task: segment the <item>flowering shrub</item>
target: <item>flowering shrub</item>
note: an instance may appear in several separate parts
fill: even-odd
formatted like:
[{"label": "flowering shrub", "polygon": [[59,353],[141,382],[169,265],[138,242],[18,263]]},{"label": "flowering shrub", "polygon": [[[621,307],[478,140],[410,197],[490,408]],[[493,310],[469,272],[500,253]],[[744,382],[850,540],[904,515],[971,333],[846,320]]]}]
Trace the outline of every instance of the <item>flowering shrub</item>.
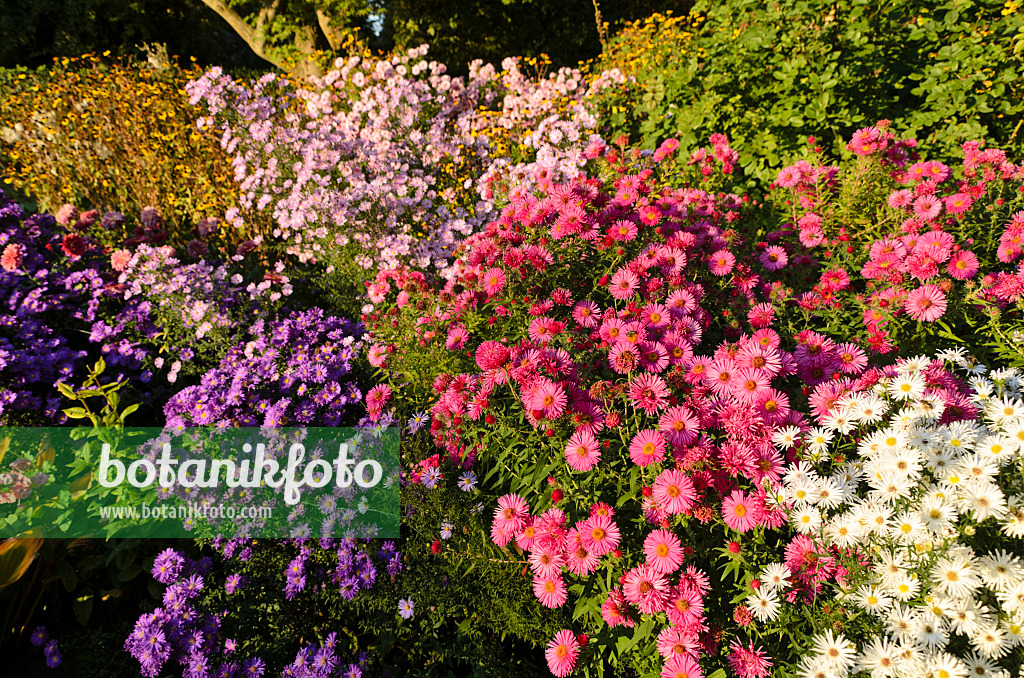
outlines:
[{"label": "flowering shrub", "polygon": [[964,140],[983,138],[1019,156],[1023,147],[1015,124],[1024,108],[1018,73],[1024,15],[1017,0],[983,0],[968,7],[943,0],[894,0],[877,12],[862,12],[859,7],[787,0],[769,5],[745,0],[721,2],[694,1],[686,17],[660,14],[629,25],[614,38],[594,70],[618,68],[631,79],[627,86],[604,91],[594,104],[608,136],[627,134],[651,149],[667,138],[678,138],[685,152],[693,152],[711,132],[727,133],[738,152],[743,173],[766,184],[800,149],[808,132],[820,132],[827,151],[839,154],[844,140],[870,120],[889,118],[898,130],[930,141],[941,157],[953,157]]},{"label": "flowering shrub", "polygon": [[[63,59],[35,72],[0,71],[7,95],[0,104],[0,172],[6,181],[35,199],[41,210],[55,212],[65,203],[86,204],[98,210],[114,205],[134,215],[147,206],[157,206],[167,215],[173,244],[182,245],[189,228],[212,214],[223,213],[235,200],[235,188],[231,181],[230,166],[215,139],[194,128],[195,114],[180,91],[196,69],[184,72],[176,67],[158,71],[88,55],[78,59]],[[124,230],[118,225],[111,229],[123,238]]]},{"label": "flowering shrub", "polygon": [[[615,77],[613,73],[588,88],[579,72],[564,68],[547,79],[531,80],[523,76],[515,59],[505,60],[503,73],[476,62],[466,80],[445,75],[445,65],[425,60],[426,45],[386,59],[359,57],[336,61],[336,70],[303,86],[268,74],[248,87],[234,82],[216,68],[187,86],[193,103],[203,102],[210,114],[198,124],[222,131],[222,144],[233,157],[243,211],[269,215],[273,230],[258,236],[281,241],[301,260],[322,259],[333,249],[350,245],[347,258],[328,258],[329,264],[370,269],[407,263],[426,270],[444,271],[460,241],[490,219],[500,182],[510,182],[516,189],[575,176],[582,161],[582,150],[597,123],[582,101]],[[228,220],[239,227],[245,223],[242,212],[229,209]]]},{"label": "flowering shrub", "polygon": [[[215,556],[193,560],[173,549],[164,550],[153,562],[152,577],[165,586],[161,607],[139,618],[124,647],[139,663],[141,676],[159,676],[168,664],[178,664],[184,675],[230,675],[263,676],[269,667],[273,675],[320,678],[338,675],[361,676],[368,654],[353,651],[359,644],[352,631],[340,633],[344,625],[324,630],[319,614],[329,607],[343,607],[374,585],[378,578],[393,577],[401,568],[400,554],[391,541],[374,548],[347,540],[295,540],[214,540]],[[289,662],[287,658],[295,646],[281,636],[312,636],[320,642],[304,644]],[[307,607],[307,614],[297,618],[292,611],[298,607]],[[231,612],[219,612],[225,604],[231,605]]]},{"label": "flowering shrub", "polygon": [[[741,234],[757,229],[760,217],[741,196],[665,187],[658,180],[676,146],[672,144],[627,169],[613,166],[619,154],[603,148],[601,166],[614,177],[607,192],[599,181],[582,178],[516,197],[483,232],[469,237],[448,281],[432,287],[421,273],[404,268],[383,270],[372,283],[388,295],[367,321],[371,331],[370,361],[389,377],[389,399],[369,406],[382,417],[387,406],[430,409],[409,419],[411,432],[426,426],[443,455],[411,460],[408,483],[429,493],[443,482],[471,485],[481,476],[499,496],[490,527],[491,557],[520,559],[532,578],[532,591],[545,608],[571,608],[574,629],[557,633],[546,650],[550,670],[559,677],[606,660],[673,677],[726,667],[742,676],[767,676],[773,666],[800,665],[812,674],[836,643],[844,659],[824,667],[839,676],[848,670],[847,638],[820,633],[847,618],[848,596],[866,581],[864,555],[830,542],[817,530],[824,519],[788,493],[828,448],[832,433],[812,427],[880,383],[900,399],[908,367],[869,369],[869,355],[854,343],[839,343],[800,325],[801,306],[783,304],[769,276],[785,267],[789,254],[780,245],[756,248],[759,258],[746,257]],[[938,365],[925,361],[910,388],[946,429],[976,417],[964,385]],[[828,458],[826,507],[857,506],[855,480],[870,482],[871,462],[851,466],[846,449]],[[705,157],[719,159],[702,178],[729,170],[735,156],[724,140],[715,139],[715,151],[690,158],[699,167]],[[780,619],[781,594],[758,578],[765,572],[791,584],[784,599],[802,604]],[[861,616],[844,627],[849,635],[868,643],[883,628]],[[840,179],[839,169],[823,168],[814,185]],[[902,490],[892,497],[889,518],[905,508]],[[916,669],[946,659],[922,653]],[[886,158],[899,157],[904,145],[888,145]],[[854,199],[847,194],[836,201],[847,208]],[[433,393],[416,390],[428,378]],[[815,530],[800,530],[809,514]],[[440,524],[442,540],[453,526]],[[440,366],[424,375],[423,363]]]}]

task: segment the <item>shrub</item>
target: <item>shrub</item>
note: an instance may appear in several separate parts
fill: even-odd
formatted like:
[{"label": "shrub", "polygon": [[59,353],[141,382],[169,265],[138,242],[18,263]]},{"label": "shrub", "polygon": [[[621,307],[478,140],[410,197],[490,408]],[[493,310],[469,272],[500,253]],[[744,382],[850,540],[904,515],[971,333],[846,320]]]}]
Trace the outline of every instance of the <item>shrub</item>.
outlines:
[{"label": "shrub", "polygon": [[1024,17],[1018,3],[989,0],[964,5],[960,2],[903,0],[876,7],[863,1],[837,7],[834,3],[788,1],[767,4],[745,0],[696,3],[687,18],[656,15],[625,28],[598,62],[598,68],[616,67],[636,80],[629,88],[606,91],[600,99],[600,116],[609,136],[624,132],[652,148],[667,137],[677,137],[685,150],[694,150],[712,131],[727,134],[739,155],[745,173],[766,182],[799,151],[809,132],[817,135],[822,146],[838,154],[844,138],[878,118],[890,119],[895,130],[927,140],[938,157],[954,157],[959,146],[970,139],[983,139],[1018,154],[1024,147],[1018,124],[1024,105],[1020,76],[1024,51]]},{"label": "shrub", "polygon": [[[214,139],[194,128],[195,117],[181,90],[195,73],[171,67],[162,71],[87,55],[79,59],[59,59],[50,68],[33,71],[15,69],[0,71],[0,78],[6,95],[0,103],[0,171],[5,181],[34,198],[40,210],[55,213],[65,203],[84,205],[103,211],[115,209],[138,215],[145,207],[156,207],[166,216],[172,243],[182,245],[190,237],[192,228],[206,217],[223,214],[236,195],[226,158]],[[124,238],[126,231],[119,228],[117,234]]]}]

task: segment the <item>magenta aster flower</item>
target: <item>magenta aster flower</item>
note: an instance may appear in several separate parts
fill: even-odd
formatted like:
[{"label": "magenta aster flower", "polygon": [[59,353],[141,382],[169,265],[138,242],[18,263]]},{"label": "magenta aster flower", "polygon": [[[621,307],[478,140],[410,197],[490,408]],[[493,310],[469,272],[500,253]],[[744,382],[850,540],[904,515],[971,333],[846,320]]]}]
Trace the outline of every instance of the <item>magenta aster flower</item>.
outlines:
[{"label": "magenta aster flower", "polygon": [[567,596],[564,582],[560,574],[549,578],[537,577],[534,580],[534,591],[535,595],[544,606],[550,608],[556,608],[565,603]]},{"label": "magenta aster flower", "polygon": [[577,430],[570,438],[565,450],[567,464],[576,471],[588,471],[596,465],[600,459],[600,445],[594,436],[588,431]]},{"label": "magenta aster flower", "polygon": [[530,565],[537,578],[542,579],[546,579],[553,578],[560,575],[561,569],[566,563],[562,555],[549,548],[540,547],[534,550],[530,557]]},{"label": "magenta aster flower", "polygon": [[731,495],[723,501],[722,511],[726,524],[732,529],[742,532],[748,531],[757,525],[759,507],[742,490],[734,490]]},{"label": "magenta aster flower", "polygon": [[664,437],[659,431],[648,429],[640,431],[633,437],[629,449],[631,459],[639,466],[644,466],[660,462],[664,458],[666,447]]},{"label": "magenta aster flower", "polygon": [[769,661],[767,653],[762,649],[755,649],[753,643],[749,643],[745,648],[737,639],[730,644],[729,664],[738,678],[766,678],[771,672],[773,664]]},{"label": "magenta aster flower", "polygon": [[633,626],[634,622],[628,616],[628,606],[624,596],[621,591],[616,587],[611,590],[606,600],[602,606],[602,618],[609,626],[613,628],[618,625]]},{"label": "magenta aster flower", "polygon": [[934,196],[928,195],[924,195],[919,197],[914,201],[913,206],[914,215],[919,218],[925,220],[930,220],[935,218],[941,213],[943,206],[943,202]]},{"label": "magenta aster flower", "polygon": [[613,276],[610,282],[609,289],[614,299],[621,300],[627,300],[633,297],[639,285],[639,279],[636,274],[627,269],[619,269]]},{"label": "magenta aster flower", "polygon": [[666,661],[661,674],[661,678],[703,678],[703,674],[699,665],[696,660],[689,655],[681,655],[677,654]]},{"label": "magenta aster flower", "polygon": [[941,318],[946,311],[947,303],[944,293],[936,285],[925,284],[909,293],[906,299],[904,306],[911,317],[915,320],[926,322],[930,322]]},{"label": "magenta aster flower", "polygon": [[584,300],[575,305],[572,312],[573,319],[582,327],[587,328],[592,328],[597,325],[599,308],[597,304],[589,300]]},{"label": "magenta aster flower", "polygon": [[507,494],[498,499],[498,506],[495,510],[494,517],[494,525],[504,532],[508,532],[511,536],[522,529],[529,512],[529,508],[525,500],[517,494]]},{"label": "magenta aster flower", "polygon": [[540,411],[545,419],[556,419],[564,413],[568,400],[565,390],[562,385],[545,378],[540,378],[533,384],[533,391],[527,406],[530,410]]},{"label": "magenta aster flower", "polygon": [[768,271],[777,271],[785,267],[788,263],[788,256],[783,248],[777,245],[773,245],[766,248],[760,255],[760,262]]},{"label": "magenta aster flower", "polygon": [[665,610],[671,624],[677,627],[688,627],[700,621],[703,616],[704,604],[701,592],[694,588],[680,584],[679,586],[671,589],[666,597]]},{"label": "magenta aster flower", "polygon": [[665,596],[669,588],[664,576],[647,565],[642,565],[627,571],[623,585],[623,593],[627,601],[637,606],[641,613],[654,614],[663,608]]},{"label": "magenta aster flower", "polygon": [[504,365],[508,359],[510,353],[508,348],[496,341],[484,341],[478,348],[476,352],[476,363],[481,369],[486,371],[496,369]]},{"label": "magenta aster flower", "polygon": [[677,447],[684,447],[695,439],[698,426],[698,422],[689,409],[683,406],[674,406],[666,410],[659,419],[659,430],[665,434],[670,444]]},{"label": "magenta aster flower", "polygon": [[640,363],[639,351],[638,347],[625,341],[621,341],[612,346],[608,358],[611,368],[616,372],[620,374],[626,374],[636,370]]},{"label": "magenta aster flower", "polygon": [[389,386],[385,384],[381,384],[372,388],[368,393],[366,397],[366,404],[367,408],[371,413],[376,412],[380,412],[391,396],[392,392]]},{"label": "magenta aster flower", "polygon": [[687,511],[693,504],[696,498],[694,487],[690,478],[680,471],[675,469],[666,469],[660,473],[654,483],[652,490],[652,496],[664,510],[670,514],[678,514]]},{"label": "magenta aster flower", "polygon": [[655,414],[667,404],[667,398],[671,394],[667,384],[660,376],[649,374],[643,374],[633,379],[630,383],[630,397],[635,408],[644,409],[645,414],[651,415]]},{"label": "magenta aster flower", "polygon": [[506,275],[502,269],[495,267],[483,273],[480,279],[483,287],[483,291],[490,296],[495,296],[505,287],[507,280]]},{"label": "magenta aster flower", "polygon": [[674,571],[682,564],[684,557],[683,549],[679,539],[670,530],[660,529],[651,532],[644,541],[644,551],[646,558],[646,562],[652,569],[663,574],[668,574]]},{"label": "magenta aster flower", "polygon": [[727,249],[721,249],[709,256],[708,263],[712,274],[719,276],[724,276],[731,272],[735,264],[736,260],[735,256]]},{"label": "magenta aster flower", "polygon": [[736,399],[745,404],[753,404],[764,390],[769,387],[770,379],[763,371],[750,368],[743,368],[738,370],[732,382],[732,393]]},{"label": "magenta aster flower", "polygon": [[592,553],[599,557],[609,553],[617,547],[620,540],[620,532],[613,520],[608,516],[598,514],[590,517],[580,526],[580,537],[585,548]]},{"label": "magenta aster flower", "polygon": [[699,652],[700,647],[697,637],[680,626],[676,625],[664,628],[658,635],[657,642],[658,653],[664,658],[668,659],[676,655],[694,655]]},{"label": "magenta aster flower", "polygon": [[953,277],[959,280],[964,280],[972,277],[979,271],[979,262],[976,255],[972,252],[968,250],[962,250],[953,254],[946,267],[947,272]]},{"label": "magenta aster flower", "polygon": [[576,637],[572,631],[563,629],[557,633],[549,643],[545,654],[551,673],[558,678],[562,678],[572,673],[579,653],[579,644]]},{"label": "magenta aster flower", "polygon": [[588,551],[583,545],[578,530],[572,530],[567,537],[567,541],[570,545],[565,555],[567,567],[571,573],[581,577],[587,577],[597,569],[600,563],[600,559],[594,554]]}]

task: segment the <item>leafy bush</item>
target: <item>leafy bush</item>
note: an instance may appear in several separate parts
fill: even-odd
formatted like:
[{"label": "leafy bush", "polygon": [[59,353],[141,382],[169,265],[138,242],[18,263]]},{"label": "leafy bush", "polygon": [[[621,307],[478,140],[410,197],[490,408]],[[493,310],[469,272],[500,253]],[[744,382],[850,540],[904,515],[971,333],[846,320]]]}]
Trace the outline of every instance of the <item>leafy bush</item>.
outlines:
[{"label": "leafy bush", "polygon": [[598,62],[599,69],[617,67],[636,80],[630,88],[605,91],[600,101],[601,118],[611,134],[626,133],[651,148],[666,138],[677,137],[685,150],[694,150],[711,132],[725,133],[740,154],[740,164],[747,174],[766,182],[799,151],[810,133],[822,147],[839,154],[844,138],[877,119],[890,119],[894,129],[927,141],[937,157],[955,157],[958,146],[971,139],[984,139],[1018,155],[1024,147],[1019,121],[1024,109],[1024,15],[1018,2],[995,0],[965,3],[941,0],[903,0],[876,5],[862,0],[846,4],[792,0],[766,4],[752,0],[696,3],[688,17],[655,16],[625,28]]},{"label": "leafy bush", "polygon": [[[38,70],[13,69],[0,71],[5,96],[0,103],[0,170],[5,182],[33,197],[40,210],[55,213],[65,203],[89,206],[102,212],[113,208],[137,215],[146,207],[156,207],[166,216],[172,243],[181,245],[191,236],[192,228],[206,217],[223,214],[236,195],[231,179],[230,166],[215,140],[195,129],[195,117],[182,92],[187,80],[196,73],[170,67],[160,70],[88,56],[80,59],[62,59]],[[117,234],[123,237],[127,231],[119,228]]]}]

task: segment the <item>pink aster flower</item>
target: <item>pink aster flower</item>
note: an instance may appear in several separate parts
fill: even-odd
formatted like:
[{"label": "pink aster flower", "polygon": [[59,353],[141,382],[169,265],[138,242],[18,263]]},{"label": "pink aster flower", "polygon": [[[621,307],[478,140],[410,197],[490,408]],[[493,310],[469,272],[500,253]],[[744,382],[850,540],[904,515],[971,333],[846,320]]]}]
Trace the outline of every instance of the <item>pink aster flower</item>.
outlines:
[{"label": "pink aster flower", "polygon": [[597,464],[601,456],[599,443],[590,432],[577,430],[570,438],[565,450],[567,464],[576,471],[589,471]]},{"label": "pink aster flower", "polygon": [[693,484],[689,477],[679,470],[673,469],[666,469],[659,474],[652,487],[652,496],[665,511],[670,514],[678,514],[683,513],[691,507],[696,499],[696,495]]},{"label": "pink aster flower", "polygon": [[973,203],[973,198],[967,194],[963,193],[957,193],[948,197],[944,201],[945,207],[947,212],[954,215],[962,214],[968,211],[971,207]]},{"label": "pink aster flower", "polygon": [[723,501],[722,511],[726,524],[732,529],[742,532],[748,531],[757,525],[759,508],[742,490],[734,490],[731,495]]},{"label": "pink aster flower", "polygon": [[790,404],[788,396],[784,393],[770,387],[766,387],[758,393],[753,402],[755,411],[769,424],[780,424],[786,421],[790,413]]},{"label": "pink aster flower", "polygon": [[580,538],[585,548],[596,556],[600,557],[610,552],[616,548],[620,540],[620,531],[610,516],[594,514],[580,525]]},{"label": "pink aster flower", "polygon": [[542,412],[542,418],[549,419],[557,419],[565,410],[568,400],[567,395],[562,385],[545,378],[540,378],[534,383],[532,396],[527,404],[528,409]]},{"label": "pink aster flower", "polygon": [[5,270],[9,272],[16,270],[22,266],[24,259],[25,247],[21,244],[13,243],[8,245],[4,248],[2,256],[0,256],[0,265]]},{"label": "pink aster flower", "polygon": [[563,579],[560,574],[549,578],[535,577],[533,586],[535,595],[545,607],[552,608],[560,607],[567,600],[567,595]]},{"label": "pink aster flower", "polygon": [[517,494],[508,494],[498,498],[498,505],[494,513],[494,524],[504,531],[513,534],[522,530],[529,512],[529,508],[525,500]]},{"label": "pink aster flower", "polygon": [[572,317],[581,327],[588,328],[592,328],[597,325],[599,308],[597,304],[592,301],[586,300],[578,303],[574,306],[572,313]]},{"label": "pink aster flower", "polygon": [[947,272],[953,277],[959,280],[964,280],[973,277],[979,271],[979,262],[977,256],[972,252],[968,250],[961,250],[953,254],[946,267]]},{"label": "pink aster flower", "polygon": [[756,401],[762,391],[769,387],[770,379],[764,371],[750,368],[743,368],[738,370],[732,382],[732,394],[736,399],[745,404],[751,405]]},{"label": "pink aster flower", "polygon": [[459,350],[464,347],[469,338],[469,333],[467,329],[460,325],[454,325],[448,330],[446,341],[446,348],[449,350]]},{"label": "pink aster flower", "polygon": [[700,646],[695,635],[678,626],[671,626],[664,628],[657,636],[657,649],[663,658],[668,659],[676,655],[697,655]]},{"label": "pink aster flower", "polygon": [[635,624],[632,619],[628,617],[628,605],[620,589],[616,587],[611,590],[601,609],[602,617],[607,624],[612,628],[621,625],[631,627]]},{"label": "pink aster flower", "polygon": [[749,643],[745,648],[738,640],[734,640],[730,645],[729,663],[737,678],[766,678],[771,672],[773,664],[769,661],[767,653],[761,648],[755,649],[753,643]]},{"label": "pink aster flower", "polygon": [[613,240],[626,242],[634,240],[639,232],[636,224],[630,221],[624,220],[619,220],[610,226],[608,233]]},{"label": "pink aster flower", "polygon": [[538,579],[546,579],[553,578],[560,575],[561,569],[566,563],[564,557],[552,549],[542,547],[534,550],[531,555],[529,560],[531,568]]},{"label": "pink aster flower", "polygon": [[764,328],[769,326],[775,321],[775,309],[771,303],[759,303],[754,306],[748,311],[747,318],[753,328],[758,329]]},{"label": "pink aster flower", "polygon": [[651,532],[646,538],[644,544],[644,551],[646,558],[646,563],[655,571],[664,574],[668,574],[674,571],[682,564],[684,557],[683,549],[677,536],[668,530],[659,529]]},{"label": "pink aster flower", "polygon": [[576,637],[572,631],[563,629],[557,633],[549,643],[545,654],[551,673],[558,678],[562,678],[569,675],[574,670],[580,647]]},{"label": "pink aster flower", "polygon": [[868,360],[864,351],[855,344],[851,343],[843,343],[836,346],[836,352],[839,362],[839,370],[845,374],[859,374],[868,365]]},{"label": "pink aster flower", "polygon": [[687,654],[680,655],[678,654],[667,660],[662,670],[661,678],[704,678],[699,664],[694,658]]},{"label": "pink aster flower", "polygon": [[616,343],[611,349],[608,358],[611,368],[616,372],[620,374],[626,374],[637,369],[640,363],[639,347],[624,341]]},{"label": "pink aster flower", "polygon": [[801,174],[797,168],[793,166],[788,166],[780,170],[776,178],[775,183],[778,187],[785,188],[789,188],[797,185],[801,178]]},{"label": "pink aster flower", "polygon": [[933,219],[941,213],[943,206],[942,201],[935,196],[927,195],[917,197],[913,204],[914,215],[920,219],[927,220]]},{"label": "pink aster flower", "polygon": [[892,192],[887,199],[888,206],[894,209],[900,209],[909,207],[912,204],[914,197],[913,191],[906,189],[899,189]]},{"label": "pink aster flower", "polygon": [[666,382],[659,376],[651,374],[644,374],[634,378],[630,383],[630,397],[635,408],[643,409],[646,414],[651,415],[655,414],[660,410],[665,407],[670,391]]},{"label": "pink aster flower", "polygon": [[510,354],[509,349],[499,342],[495,341],[484,341],[478,348],[475,355],[477,365],[483,370],[487,371],[499,368],[506,363]]},{"label": "pink aster flower", "polygon": [[724,276],[731,272],[735,264],[736,260],[735,256],[727,249],[721,249],[709,256],[708,263],[712,274],[718,276]]},{"label": "pink aster flower", "polygon": [[610,282],[609,287],[612,297],[618,300],[624,300],[631,299],[634,295],[639,285],[639,279],[636,274],[627,269],[619,269],[613,276]]},{"label": "pink aster flower", "polygon": [[482,274],[480,279],[483,290],[489,296],[495,296],[505,287],[507,280],[506,275],[502,269],[495,267],[488,270]]},{"label": "pink aster flower", "polygon": [[627,571],[623,585],[623,593],[627,601],[637,606],[641,613],[653,614],[661,610],[664,605],[664,599],[669,587],[664,576],[647,565],[642,565]]},{"label": "pink aster flower", "polygon": [[665,301],[665,305],[670,311],[674,317],[682,317],[694,311],[697,307],[697,302],[692,293],[684,289],[678,289],[669,293]]},{"label": "pink aster flower", "polygon": [[909,293],[905,302],[905,307],[910,316],[915,320],[926,322],[930,322],[941,318],[946,311],[947,303],[944,293],[937,287],[927,283]]},{"label": "pink aster flower", "polygon": [[688,627],[699,621],[703,615],[704,605],[701,591],[689,586],[681,585],[670,590],[666,597],[665,610],[671,624],[677,627]]},{"label": "pink aster flower", "polygon": [[608,318],[603,321],[599,330],[599,336],[610,344],[616,343],[624,338],[624,330],[626,323],[617,317]]},{"label": "pink aster flower", "polygon": [[366,397],[366,406],[371,413],[380,412],[383,407],[389,399],[392,393],[391,389],[387,384],[382,384],[372,388],[368,393]]},{"label": "pink aster flower", "polygon": [[566,565],[570,572],[581,577],[587,577],[595,571],[600,564],[600,560],[597,556],[586,549],[583,545],[577,530],[572,530],[567,537],[567,542],[569,545],[565,553]]},{"label": "pink aster flower", "polygon": [[783,248],[777,245],[773,245],[766,248],[760,255],[760,262],[768,271],[776,271],[786,267],[788,260],[788,256]]},{"label": "pink aster flower", "polygon": [[666,410],[659,419],[659,430],[665,434],[670,444],[677,447],[684,447],[695,439],[698,428],[698,421],[687,407],[680,406],[673,406]]},{"label": "pink aster flower", "polygon": [[660,342],[654,341],[644,341],[639,343],[640,356],[640,365],[646,371],[652,373],[659,373],[665,370],[671,362],[670,354],[666,347]]},{"label": "pink aster flower", "polygon": [[671,318],[668,308],[661,304],[656,303],[645,306],[641,311],[641,319],[646,322],[652,327],[658,328],[667,326]]},{"label": "pink aster flower", "polygon": [[644,466],[660,462],[664,458],[666,447],[664,438],[660,431],[645,429],[637,433],[632,439],[629,450],[631,459],[639,466]]},{"label": "pink aster flower", "polygon": [[737,370],[734,361],[728,358],[720,358],[712,362],[707,371],[707,382],[714,393],[720,397],[726,397],[732,392]]}]

